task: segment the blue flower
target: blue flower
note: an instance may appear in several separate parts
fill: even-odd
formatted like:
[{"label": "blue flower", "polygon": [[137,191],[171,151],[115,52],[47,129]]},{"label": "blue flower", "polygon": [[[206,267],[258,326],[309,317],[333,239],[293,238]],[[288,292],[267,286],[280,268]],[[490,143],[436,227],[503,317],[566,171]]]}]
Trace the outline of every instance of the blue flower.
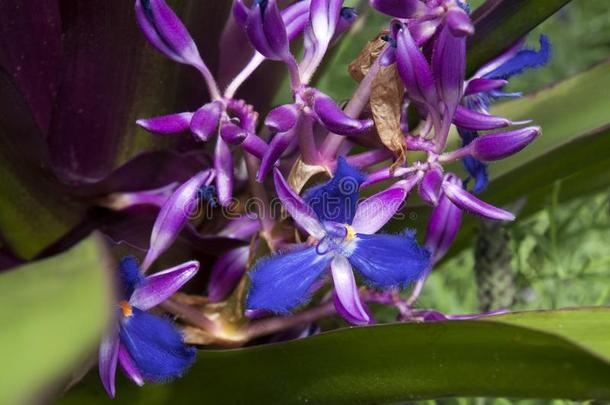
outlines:
[{"label": "blue flower", "polygon": [[121,365],[127,376],[139,385],[143,385],[144,381],[163,382],[183,374],[195,359],[195,349],[185,345],[180,334],[169,320],[144,312],[166,300],[197,273],[199,265],[196,261],[187,262],[173,268],[160,272],[148,277],[143,276],[134,257],[128,256],[123,259],[119,265],[123,300],[117,304],[117,321],[102,341],[99,350],[99,369],[101,380],[109,396],[115,397],[115,376],[117,363]]},{"label": "blue flower", "polygon": [[252,285],[247,298],[247,308],[251,310],[261,309],[279,313],[286,313],[307,302],[318,280],[330,268],[334,285],[335,302],[338,312],[351,322],[357,324],[366,324],[372,322],[370,316],[360,299],[352,267],[356,268],[366,284],[379,289],[402,288],[417,280],[430,264],[430,252],[416,243],[413,232],[406,232],[400,235],[374,234],[393,217],[403,203],[408,191],[401,182],[357,204],[360,185],[366,176],[347,164],[344,158],[339,158],[336,173],[329,181],[306,191],[303,199],[290,188],[278,169],[274,174],[276,190],[284,206],[296,222],[317,240],[314,245],[281,253],[260,260],[250,273]]}]

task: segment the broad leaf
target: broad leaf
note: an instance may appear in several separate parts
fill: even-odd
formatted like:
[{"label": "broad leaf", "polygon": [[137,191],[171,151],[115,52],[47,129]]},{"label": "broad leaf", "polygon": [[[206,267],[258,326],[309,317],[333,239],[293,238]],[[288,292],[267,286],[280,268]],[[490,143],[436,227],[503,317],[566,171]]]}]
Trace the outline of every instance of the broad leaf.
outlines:
[{"label": "broad leaf", "polygon": [[[201,352],[198,361],[186,377],[171,384],[138,388],[123,380],[117,391],[118,403],[162,403],[166,401],[185,403],[194,400],[217,404],[347,404],[392,403],[416,399],[456,396],[497,396],[541,398],[610,399],[610,310],[605,308],[589,308],[576,310],[524,312],[477,321],[453,321],[437,323],[384,325],[340,330],[298,341],[238,350]],[[101,403],[106,401],[100,384],[93,373],[63,399],[62,404]]]},{"label": "broad leaf", "polygon": [[10,271],[0,274],[0,322],[2,329],[0,336],[3,366],[0,372],[0,403],[9,404],[39,402],[57,389],[58,384],[65,384],[70,373],[78,367],[82,367],[94,350],[109,318],[110,309],[111,263],[101,240],[97,237],[91,237],[70,250],[58,256],[17,267]]}]

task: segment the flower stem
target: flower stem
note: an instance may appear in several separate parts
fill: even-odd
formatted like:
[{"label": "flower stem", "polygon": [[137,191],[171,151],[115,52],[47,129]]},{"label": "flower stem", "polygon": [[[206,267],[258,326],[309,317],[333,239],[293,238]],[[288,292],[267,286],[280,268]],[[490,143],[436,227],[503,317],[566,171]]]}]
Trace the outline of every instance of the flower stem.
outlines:
[{"label": "flower stem", "polygon": [[213,334],[217,329],[216,324],[198,310],[192,307],[175,301],[170,299],[158,305],[164,310],[207,332]]},{"label": "flower stem", "polygon": [[226,88],[224,94],[226,98],[233,98],[238,90],[243,84],[260,65],[264,62],[265,58],[262,54],[256,52],[254,56],[250,60],[246,66],[239,72],[229,84]]}]

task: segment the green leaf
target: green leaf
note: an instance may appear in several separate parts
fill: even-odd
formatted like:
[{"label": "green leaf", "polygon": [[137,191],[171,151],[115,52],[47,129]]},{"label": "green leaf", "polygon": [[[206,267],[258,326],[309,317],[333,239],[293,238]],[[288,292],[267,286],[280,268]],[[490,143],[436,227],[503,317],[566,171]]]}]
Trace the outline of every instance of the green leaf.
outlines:
[{"label": "green leaf", "polygon": [[107,323],[111,306],[110,299],[109,259],[100,237],[91,237],[63,254],[21,266],[0,275],[0,324],[2,328],[0,339],[3,366],[0,372],[0,403],[13,404],[37,402],[44,397],[58,384],[64,383],[72,370],[81,365],[92,354]]},{"label": "green leaf", "polygon": [[[575,310],[530,312],[518,313],[476,321],[456,321],[420,324],[400,324],[344,329],[297,341],[238,350],[201,352],[199,360],[186,377],[171,384],[138,388],[122,380],[117,392],[117,403],[136,403],[159,404],[169,401],[183,403],[196,401],[218,404],[351,404],[392,403],[409,400],[455,396],[492,396],[589,399],[610,399],[610,308],[588,308]],[[101,385],[93,373],[63,399],[62,404],[101,403],[105,400]]]},{"label": "green leaf", "polygon": [[468,52],[467,77],[473,74],[479,67],[499,54],[536,27],[571,0],[489,0],[474,11],[472,17],[476,30],[474,35],[468,40]]}]

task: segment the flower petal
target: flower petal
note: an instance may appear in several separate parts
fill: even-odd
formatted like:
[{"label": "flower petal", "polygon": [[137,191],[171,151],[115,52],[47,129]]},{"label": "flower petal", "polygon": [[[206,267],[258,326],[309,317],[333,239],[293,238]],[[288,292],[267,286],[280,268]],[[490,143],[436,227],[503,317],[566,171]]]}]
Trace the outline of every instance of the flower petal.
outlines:
[{"label": "flower petal", "polygon": [[426,6],[422,1],[418,0],[371,0],[370,3],[373,8],[380,12],[393,17],[404,19],[420,17],[424,15],[426,11]]},{"label": "flower petal", "polygon": [[534,139],[540,135],[541,131],[541,127],[528,127],[517,130],[491,134],[487,134],[476,138],[471,144],[473,157],[483,161],[490,161],[503,159],[520,151],[530,144]]},{"label": "flower petal", "polygon": [[199,191],[202,186],[212,178],[213,172],[209,170],[205,170],[195,175],[176,190],[162,207],[158,215],[152,230],[149,249],[142,265],[144,273],[156,259],[171,245],[187,222],[189,216],[195,208],[199,197]]},{"label": "flower petal", "polygon": [[342,256],[335,256],[331,263],[331,267],[335,294],[335,304],[339,313],[351,323],[358,325],[364,325],[369,323],[371,319],[369,315],[364,308],[360,298],[352,268],[348,260]]},{"label": "flower petal", "polygon": [[370,197],[358,204],[354,218],[351,225],[356,232],[362,234],[374,234],[386,224],[398,211],[402,205],[410,190],[399,185],[395,185]]},{"label": "flower petal", "polygon": [[136,307],[132,307],[132,315],[121,320],[120,335],[121,342],[126,348],[131,358],[145,380],[156,382],[164,382],[176,377],[180,377],[194,361],[196,350],[184,344],[180,333],[169,320],[146,313]]},{"label": "flower petal", "polygon": [[509,83],[507,80],[497,79],[492,79],[476,78],[469,81],[466,87],[465,95],[469,95],[494,90],[505,86]]},{"label": "flower petal", "polygon": [[218,258],[212,267],[208,287],[208,297],[211,302],[218,302],[224,299],[234,289],[241,278],[246,271],[250,252],[250,246],[243,246],[229,251]]},{"label": "flower petal", "polygon": [[427,171],[422,180],[419,187],[419,194],[423,201],[435,206],[438,202],[438,199],[441,191],[441,187],[443,179],[443,174],[441,170],[437,168],[432,169]]},{"label": "flower petal", "polygon": [[135,364],[131,358],[126,348],[122,343],[119,346],[118,360],[124,372],[133,382],[139,386],[144,386],[144,381],[143,377]]},{"label": "flower petal", "polygon": [[216,179],[215,181],[219,202],[223,207],[230,203],[232,197],[234,176],[233,174],[234,166],[233,160],[230,149],[222,137],[218,137],[215,149],[214,160],[214,167],[216,171]]},{"label": "flower petal", "polygon": [[279,132],[274,135],[263,156],[257,176],[257,180],[261,182],[271,170],[273,166],[296,138],[297,134],[296,127],[286,132]]},{"label": "flower petal", "polygon": [[161,134],[173,134],[183,132],[188,130],[193,116],[193,112],[182,112],[184,113],[179,113],[145,119],[139,119],[135,123],[150,132]]},{"label": "flower petal", "polygon": [[194,114],[190,123],[190,129],[197,137],[203,141],[208,141],[216,132],[222,111],[222,107],[219,102],[213,102],[205,105],[198,109]]},{"label": "flower petal", "polygon": [[511,213],[502,209],[493,206],[480,200],[462,188],[461,186],[445,182],[443,185],[443,190],[445,194],[456,206],[472,214],[478,215],[491,220],[507,221],[511,221],[515,219],[515,216]]},{"label": "flower petal", "polygon": [[316,214],[312,208],[297,194],[289,186],[279,170],[275,168],[274,175],[274,180],[276,192],[283,206],[298,225],[311,235],[317,239],[321,239],[326,234],[323,226],[318,219]]},{"label": "flower petal", "polygon": [[539,40],[540,44],[540,49],[537,53],[535,50],[527,49],[523,49],[519,51],[512,57],[493,70],[484,75],[485,78],[500,79],[506,79],[519,74],[528,69],[537,68],[543,66],[549,62],[551,58],[551,47],[550,42],[547,36],[541,35]]},{"label": "flower petal", "polygon": [[505,118],[477,112],[461,106],[458,106],[455,114],[453,118],[453,122],[456,126],[467,129],[476,130],[488,130],[506,127],[512,124],[512,122]]},{"label": "flower petal", "polygon": [[185,284],[197,274],[199,267],[199,262],[195,261],[189,261],[169,269],[154,274],[145,278],[142,283],[136,287],[129,301],[131,305],[145,311],[154,307],[168,299]]},{"label": "flower petal", "polygon": [[254,1],[252,7],[249,12],[246,27],[246,32],[253,47],[260,53],[266,57],[273,60],[287,60],[290,54],[288,38],[285,25],[275,0],[267,0],[265,1]]},{"label": "flower petal", "polygon": [[333,99],[321,92],[315,91],[313,104],[313,108],[320,122],[331,132],[341,135],[355,135],[363,133],[369,130],[374,125],[373,120],[369,119],[361,120],[350,117],[335,103]]},{"label": "flower petal", "polygon": [[449,27],[445,26],[440,33],[435,41],[432,59],[432,70],[438,94],[447,108],[447,112],[451,118],[461,99],[463,91],[466,63],[466,37],[455,37]]},{"label": "flower petal", "polygon": [[435,261],[438,261],[448,250],[455,239],[461,225],[462,213],[461,209],[455,205],[443,194],[440,199],[438,205],[432,211],[428,224],[425,244],[433,253]]},{"label": "flower petal", "polygon": [[136,16],[142,30],[149,41],[155,48],[168,57],[178,62],[189,64],[199,67],[204,66],[197,47],[188,31],[182,22],[164,0],[136,0]]},{"label": "flower petal", "polygon": [[300,110],[298,106],[294,104],[286,104],[277,107],[270,111],[265,120],[265,126],[276,132],[285,132],[295,127],[300,113]]},{"label": "flower petal", "polygon": [[251,287],[246,300],[246,309],[251,310],[263,309],[277,313],[287,313],[308,300],[314,283],[328,266],[332,258],[328,255],[318,255],[314,246],[302,250],[290,251],[259,260],[250,273]]},{"label": "flower petal", "polygon": [[356,212],[356,208],[359,192],[359,188],[366,178],[366,176],[358,170],[349,165],[344,157],[340,156],[337,160],[337,168],[333,177],[328,181],[322,184],[309,188],[304,195],[304,199],[317,215],[320,221],[329,221],[344,224],[351,224]]},{"label": "flower petal", "polygon": [[381,288],[398,287],[403,288],[417,280],[430,265],[430,252],[417,243],[412,232],[406,232],[401,235],[395,235],[381,234],[373,235],[357,234],[356,238],[350,243],[354,244],[349,248],[351,254],[347,257],[350,262],[362,275],[367,283],[375,287]]},{"label": "flower petal", "polygon": [[111,398],[114,398],[115,394],[115,379],[117,362],[119,350],[119,338],[115,329],[113,332],[103,338],[99,348],[98,358],[99,374],[103,385],[106,391]]}]

